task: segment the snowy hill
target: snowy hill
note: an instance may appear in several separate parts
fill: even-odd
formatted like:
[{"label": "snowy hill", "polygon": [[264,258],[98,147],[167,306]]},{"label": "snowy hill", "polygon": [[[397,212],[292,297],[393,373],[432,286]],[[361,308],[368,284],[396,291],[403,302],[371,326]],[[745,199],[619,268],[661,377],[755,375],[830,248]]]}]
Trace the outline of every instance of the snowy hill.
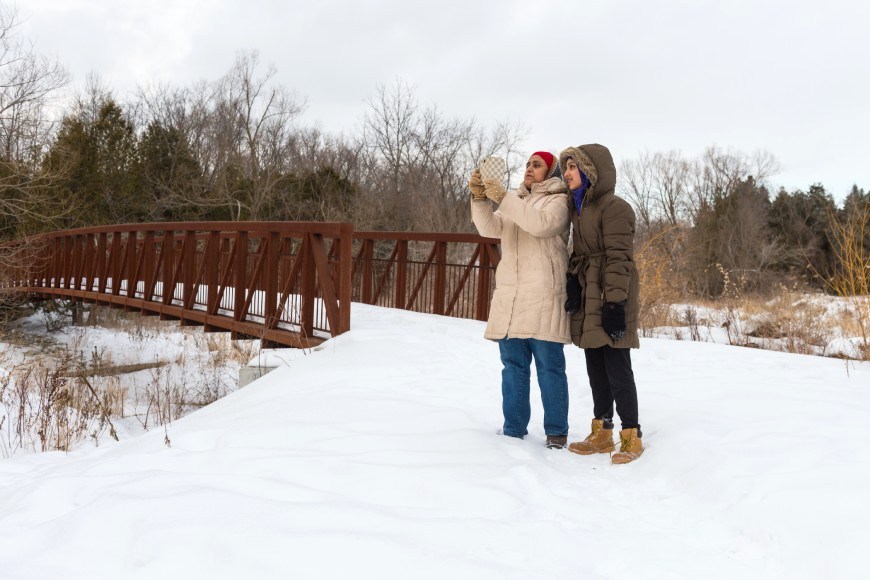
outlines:
[{"label": "snowy hill", "polygon": [[[534,388],[531,433],[523,442],[495,435],[501,424],[498,348],[482,339],[483,323],[354,305],[353,331],[304,354],[296,350],[289,365],[162,430],[96,449],[19,457],[0,462],[0,578],[12,579],[295,578],[866,578],[864,550],[870,541],[870,365],[704,343],[644,339],[633,355],[647,452],[633,465],[611,466],[608,455],[585,457],[544,448],[540,404]],[[586,436],[592,404],[581,350],[567,346],[571,404],[571,441]]]}]

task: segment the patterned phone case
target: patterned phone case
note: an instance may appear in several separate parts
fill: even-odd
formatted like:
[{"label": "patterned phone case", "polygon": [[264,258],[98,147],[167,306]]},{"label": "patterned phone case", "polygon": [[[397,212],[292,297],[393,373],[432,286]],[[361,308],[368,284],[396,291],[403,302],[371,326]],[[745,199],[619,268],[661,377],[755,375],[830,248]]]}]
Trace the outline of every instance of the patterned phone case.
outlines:
[{"label": "patterned phone case", "polygon": [[479,167],[482,180],[490,179],[495,179],[501,182],[504,180],[506,172],[506,163],[504,159],[497,157],[487,157],[480,161]]}]

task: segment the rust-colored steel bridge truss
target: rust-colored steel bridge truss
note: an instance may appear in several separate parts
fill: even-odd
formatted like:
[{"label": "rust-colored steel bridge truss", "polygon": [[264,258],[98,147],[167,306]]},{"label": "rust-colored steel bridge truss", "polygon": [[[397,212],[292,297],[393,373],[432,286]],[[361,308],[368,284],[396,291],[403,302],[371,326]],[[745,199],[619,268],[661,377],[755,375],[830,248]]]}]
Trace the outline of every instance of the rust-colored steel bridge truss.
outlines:
[{"label": "rust-colored steel bridge truss", "polygon": [[63,298],[89,303],[106,304],[204,327],[204,331],[230,331],[234,337],[259,338],[265,346],[310,347],[349,330],[351,301],[414,311],[485,320],[494,283],[494,271],[500,257],[498,240],[467,234],[357,232],[347,223],[279,222],[198,222],[194,223],[156,223],[84,228],[39,235],[0,246],[0,287],[6,292],[28,293],[36,299]]}]

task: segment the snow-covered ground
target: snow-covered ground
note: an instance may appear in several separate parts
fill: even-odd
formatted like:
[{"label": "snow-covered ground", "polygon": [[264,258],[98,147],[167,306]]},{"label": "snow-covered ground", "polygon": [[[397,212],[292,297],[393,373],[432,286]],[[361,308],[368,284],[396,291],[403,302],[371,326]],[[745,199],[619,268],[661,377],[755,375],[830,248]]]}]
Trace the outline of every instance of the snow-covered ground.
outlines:
[{"label": "snow-covered ground", "polygon": [[[483,323],[354,305],[351,331],[310,352],[288,351],[288,365],[180,420],[163,429],[95,448],[16,457],[0,462],[0,575],[3,579],[304,578],[646,578],[865,578],[870,530],[870,364],[696,342],[644,339],[633,355],[647,452],[633,465],[612,466],[607,455],[586,457],[544,448],[540,401],[534,396],[531,434],[522,441],[496,435],[501,423],[498,346],[482,339]],[[581,350],[568,346],[572,440],[586,436],[592,408]]]}]

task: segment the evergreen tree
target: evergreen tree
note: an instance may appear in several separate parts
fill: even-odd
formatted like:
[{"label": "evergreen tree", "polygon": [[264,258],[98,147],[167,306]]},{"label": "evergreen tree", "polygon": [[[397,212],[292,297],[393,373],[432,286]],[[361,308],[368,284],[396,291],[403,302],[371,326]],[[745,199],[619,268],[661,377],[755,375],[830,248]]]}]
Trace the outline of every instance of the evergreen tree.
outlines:
[{"label": "evergreen tree", "polygon": [[153,221],[189,221],[205,219],[208,214],[207,210],[191,202],[204,187],[202,172],[184,135],[177,128],[164,126],[156,121],[151,121],[139,141],[139,169],[142,181],[143,198],[148,200],[148,210],[147,219]]},{"label": "evergreen tree", "polygon": [[68,226],[129,223],[141,221],[148,213],[147,201],[142,197],[141,180],[138,169],[137,142],[133,125],[125,116],[120,106],[109,98],[100,105],[96,117],[92,119],[82,112],[64,118],[57,136],[48,153],[45,162],[46,166],[66,175],[55,185],[59,195],[67,200],[75,209],[67,221]]},{"label": "evergreen tree", "polygon": [[773,240],[767,221],[770,208],[769,193],[765,187],[757,185],[752,176],[735,184],[727,194],[717,196],[710,205],[703,206],[690,233],[688,247],[690,254],[692,286],[701,296],[716,297],[726,290],[726,275],[734,288],[741,290],[755,290],[765,285],[767,270],[781,259],[781,250]]},{"label": "evergreen tree", "polygon": [[812,184],[807,193],[799,190],[790,194],[783,189],[780,190],[771,207],[770,216],[770,226],[774,235],[781,245],[790,250],[787,265],[790,270],[801,273],[809,267],[808,276],[819,284],[831,273],[833,254],[829,239],[831,228],[831,220],[836,216],[836,205],[832,197],[821,184]]}]

